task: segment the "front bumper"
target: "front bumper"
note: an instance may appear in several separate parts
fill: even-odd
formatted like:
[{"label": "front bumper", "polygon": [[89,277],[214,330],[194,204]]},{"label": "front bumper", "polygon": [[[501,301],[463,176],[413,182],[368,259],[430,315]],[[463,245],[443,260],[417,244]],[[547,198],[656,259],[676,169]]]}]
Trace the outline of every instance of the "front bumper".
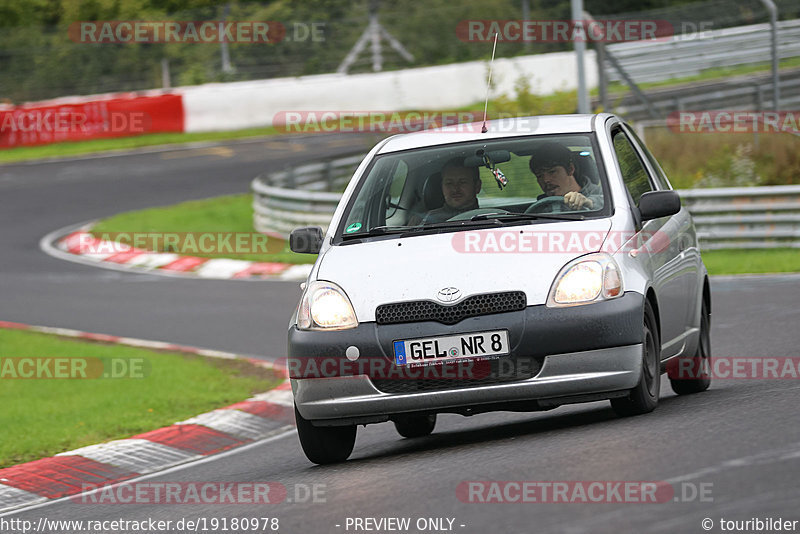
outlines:
[{"label": "front bumper", "polygon": [[[431,322],[382,325],[363,323],[354,329],[328,332],[298,330],[295,325],[289,329],[289,364],[293,393],[298,410],[305,419],[331,423],[357,420],[376,421],[385,420],[394,414],[413,412],[448,412],[468,413],[506,408],[514,403],[522,403],[530,409],[543,409],[570,402],[603,398],[636,387],[640,377],[642,357],[642,323],[644,299],[641,294],[629,292],[617,299],[569,308],[548,308],[544,306],[529,306],[520,311],[468,318],[452,326]],[[461,383],[431,391],[388,392],[377,387],[375,379],[360,371],[350,372],[354,367],[330,365],[327,372],[313,377],[298,371],[308,361],[347,362],[345,353],[349,347],[357,347],[361,358],[371,358],[393,368],[393,340],[493,330],[508,329],[511,353],[503,358],[508,365],[521,367],[535,361],[531,376],[494,383]]]}]

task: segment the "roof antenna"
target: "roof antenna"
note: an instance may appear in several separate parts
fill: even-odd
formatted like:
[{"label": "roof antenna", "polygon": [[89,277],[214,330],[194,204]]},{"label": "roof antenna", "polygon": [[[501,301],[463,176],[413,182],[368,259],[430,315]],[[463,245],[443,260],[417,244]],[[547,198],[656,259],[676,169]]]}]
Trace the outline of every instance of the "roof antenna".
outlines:
[{"label": "roof antenna", "polygon": [[481,133],[485,133],[489,131],[486,125],[487,114],[489,93],[492,75],[492,71],[498,37],[498,33],[495,33],[494,42],[491,61],[490,64],[490,69],[487,83],[487,87],[483,120],[483,124],[482,126]]}]

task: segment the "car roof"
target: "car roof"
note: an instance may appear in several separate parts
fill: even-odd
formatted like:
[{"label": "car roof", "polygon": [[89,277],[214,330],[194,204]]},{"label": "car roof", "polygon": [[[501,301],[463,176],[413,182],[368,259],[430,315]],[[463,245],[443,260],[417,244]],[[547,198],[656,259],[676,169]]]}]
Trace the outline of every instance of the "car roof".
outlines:
[{"label": "car roof", "polygon": [[614,116],[607,113],[595,114],[549,115],[510,118],[487,121],[487,133],[481,133],[482,122],[468,123],[394,136],[386,140],[378,152],[380,154],[412,149],[463,142],[476,141],[534,135],[589,133],[595,131],[597,125]]}]

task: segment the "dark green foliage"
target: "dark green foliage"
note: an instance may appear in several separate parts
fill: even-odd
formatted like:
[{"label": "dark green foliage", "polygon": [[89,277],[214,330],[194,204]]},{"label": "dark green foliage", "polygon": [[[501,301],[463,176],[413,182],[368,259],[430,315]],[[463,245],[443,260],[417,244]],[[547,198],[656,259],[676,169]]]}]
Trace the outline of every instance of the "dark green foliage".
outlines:
[{"label": "dark green foliage", "polygon": [[[0,0],[0,101],[22,102],[67,95],[161,88],[162,59],[169,60],[171,86],[334,72],[367,26],[370,0],[273,0],[269,1],[167,0]],[[414,67],[489,58],[492,45],[461,41],[455,33],[458,22],[470,19],[521,19],[523,0],[382,0],[378,11],[381,24],[415,56]],[[229,44],[230,56],[235,72],[223,73],[219,43],[93,44],[72,42],[67,30],[75,21],[156,20],[184,21],[221,20],[228,4],[227,20],[276,21],[287,27],[287,40],[270,44]],[[710,0],[688,4],[688,0],[586,0],[586,8],[598,17],[651,18],[678,21],[713,20],[714,27],[767,21],[761,0]],[[570,19],[570,0],[528,0],[531,20]],[[497,48],[498,58],[571,49],[570,43],[500,43]],[[384,42],[384,70],[409,67],[409,63]],[[324,40],[295,40],[295,28],[302,29],[321,22]],[[797,16],[800,6],[795,0],[777,0],[782,19]],[[371,72],[369,45],[350,72]]]}]

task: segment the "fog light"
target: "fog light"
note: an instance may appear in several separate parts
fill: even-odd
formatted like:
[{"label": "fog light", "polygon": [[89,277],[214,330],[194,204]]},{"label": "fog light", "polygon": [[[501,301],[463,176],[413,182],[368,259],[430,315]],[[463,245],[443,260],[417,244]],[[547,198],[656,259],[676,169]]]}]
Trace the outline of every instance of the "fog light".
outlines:
[{"label": "fog light", "polygon": [[346,356],[349,361],[354,361],[358,359],[360,355],[360,353],[359,349],[355,346],[350,346],[346,349],[345,354]]}]

